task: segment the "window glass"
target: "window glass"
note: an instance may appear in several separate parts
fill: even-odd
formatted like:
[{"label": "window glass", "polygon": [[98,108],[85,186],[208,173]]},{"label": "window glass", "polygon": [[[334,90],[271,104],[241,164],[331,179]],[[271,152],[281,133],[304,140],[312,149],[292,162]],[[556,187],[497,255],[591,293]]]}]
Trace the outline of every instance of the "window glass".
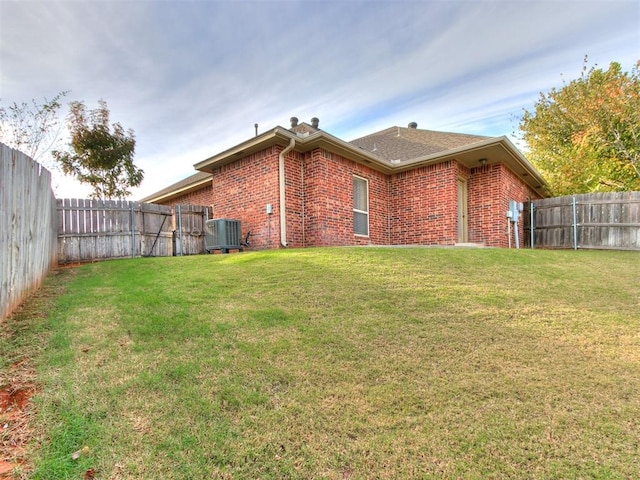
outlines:
[{"label": "window glass", "polygon": [[354,233],[358,235],[369,235],[368,220],[368,180],[358,177],[353,177],[353,213]]}]

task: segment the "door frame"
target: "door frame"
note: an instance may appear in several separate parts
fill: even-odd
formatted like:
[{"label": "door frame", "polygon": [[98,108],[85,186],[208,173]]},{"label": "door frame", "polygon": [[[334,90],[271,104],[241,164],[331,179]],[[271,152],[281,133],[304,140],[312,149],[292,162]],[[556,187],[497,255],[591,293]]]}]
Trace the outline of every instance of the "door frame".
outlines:
[{"label": "door frame", "polygon": [[466,178],[458,177],[457,182],[457,243],[468,243],[468,183]]}]

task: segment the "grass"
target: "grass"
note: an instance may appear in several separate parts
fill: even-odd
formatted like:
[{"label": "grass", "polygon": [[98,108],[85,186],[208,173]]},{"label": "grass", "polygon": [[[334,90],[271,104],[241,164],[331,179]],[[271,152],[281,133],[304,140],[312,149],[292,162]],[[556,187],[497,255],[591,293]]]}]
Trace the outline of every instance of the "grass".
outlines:
[{"label": "grass", "polygon": [[[640,470],[640,283],[640,258],[637,253],[533,250],[337,248],[115,261],[86,265],[63,273],[67,286],[45,318],[35,317],[32,328],[15,337],[11,349],[46,342],[35,354],[41,391],[33,400],[37,414],[31,479],[80,478],[93,468],[97,478],[193,479],[538,478],[634,479]],[[72,459],[72,454],[86,446],[84,454]]]}]

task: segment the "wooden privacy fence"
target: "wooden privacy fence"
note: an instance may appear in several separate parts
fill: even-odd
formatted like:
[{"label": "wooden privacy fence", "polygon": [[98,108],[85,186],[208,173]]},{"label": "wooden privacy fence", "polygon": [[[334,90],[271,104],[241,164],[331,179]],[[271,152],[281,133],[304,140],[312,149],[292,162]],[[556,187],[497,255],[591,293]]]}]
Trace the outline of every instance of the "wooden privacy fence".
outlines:
[{"label": "wooden privacy fence", "polygon": [[204,253],[204,225],[208,212],[206,207],[190,205],[170,206],[124,201],[81,199],[58,199],[57,203],[58,219],[58,255],[59,263],[84,262],[114,258],[184,255]]},{"label": "wooden privacy fence", "polygon": [[640,250],[640,192],[614,192],[575,195],[538,200],[526,205],[524,213],[525,231],[525,244],[535,247],[546,248],[595,249],[628,250]]},{"label": "wooden privacy fence", "polygon": [[24,298],[41,284],[50,267],[56,263],[55,198],[51,188],[51,173],[29,157],[0,143],[0,321],[4,319]]}]

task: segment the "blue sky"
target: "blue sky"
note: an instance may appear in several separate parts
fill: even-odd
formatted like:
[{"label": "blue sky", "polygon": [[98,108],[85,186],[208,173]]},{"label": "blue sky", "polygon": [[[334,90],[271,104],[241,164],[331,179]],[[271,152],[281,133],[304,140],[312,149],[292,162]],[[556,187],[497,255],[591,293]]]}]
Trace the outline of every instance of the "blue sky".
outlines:
[{"label": "blue sky", "polygon": [[[48,98],[69,89],[68,100],[82,100],[90,108],[95,108],[99,99],[107,101],[113,120],[136,132],[136,164],[145,170],[144,184],[133,192],[132,199],[143,197],[193,173],[193,164],[253,136],[256,122],[261,133],[278,125],[287,127],[291,115],[308,122],[315,116],[324,130],[347,141],[393,125],[405,126],[415,120],[420,128],[493,136],[507,135],[513,140],[523,108],[531,108],[540,93],[580,75],[585,55],[601,68],[616,60],[628,71],[640,58],[640,2],[636,0],[581,1],[577,0],[373,1],[343,0],[328,1],[266,0],[245,1],[187,0],[0,0],[0,96],[3,104]],[[55,182],[57,197],[83,196],[89,191],[57,176]]]}]

